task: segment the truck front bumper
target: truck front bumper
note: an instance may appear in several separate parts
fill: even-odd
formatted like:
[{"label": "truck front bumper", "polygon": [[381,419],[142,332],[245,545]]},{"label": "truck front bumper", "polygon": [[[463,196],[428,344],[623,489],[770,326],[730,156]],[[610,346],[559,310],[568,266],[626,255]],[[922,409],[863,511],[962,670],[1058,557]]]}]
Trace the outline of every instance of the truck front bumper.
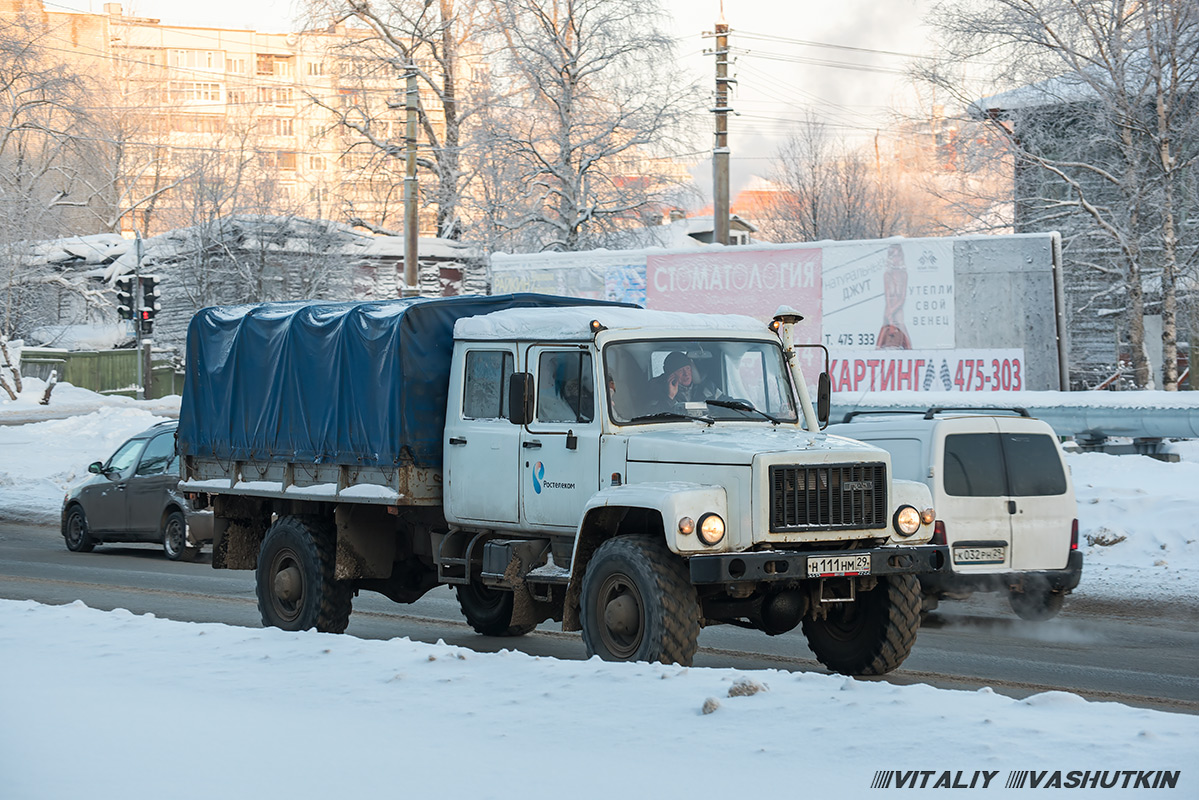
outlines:
[{"label": "truck front bumper", "polygon": [[882,547],[866,550],[824,551],[803,552],[791,551],[767,551],[702,555],[692,556],[689,560],[691,582],[696,585],[733,584],[806,580],[822,577],[808,574],[808,560],[869,555],[870,572],[846,573],[854,576],[901,574],[925,574],[941,572],[948,560],[948,547],[936,545]]}]

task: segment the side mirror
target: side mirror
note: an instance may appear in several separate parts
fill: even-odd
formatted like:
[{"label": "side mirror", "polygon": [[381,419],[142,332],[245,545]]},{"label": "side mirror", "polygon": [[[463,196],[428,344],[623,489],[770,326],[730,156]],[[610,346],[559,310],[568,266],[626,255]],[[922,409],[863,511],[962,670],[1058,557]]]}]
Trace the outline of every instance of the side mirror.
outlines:
[{"label": "side mirror", "polygon": [[831,383],[830,378],[827,372],[821,372],[818,380],[817,399],[817,417],[822,427],[828,424],[831,411]]},{"label": "side mirror", "polygon": [[102,474],[102,462],[96,461],[98,462],[94,462],[88,466],[88,472],[94,474]]},{"label": "side mirror", "polygon": [[531,373],[513,373],[510,377],[508,390],[509,394],[509,407],[508,418],[510,422],[516,425],[526,425],[533,419],[534,401],[534,390],[533,377]]}]

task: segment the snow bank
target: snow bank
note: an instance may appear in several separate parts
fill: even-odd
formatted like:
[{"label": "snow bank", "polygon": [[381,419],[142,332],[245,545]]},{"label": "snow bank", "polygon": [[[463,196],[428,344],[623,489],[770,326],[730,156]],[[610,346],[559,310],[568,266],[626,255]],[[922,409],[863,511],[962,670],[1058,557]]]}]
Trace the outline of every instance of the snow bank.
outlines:
[{"label": "snow bank", "polygon": [[[64,494],[71,485],[88,476],[87,467],[92,462],[106,459],[126,438],[166,419],[146,409],[122,404],[102,405],[98,410],[70,417],[20,425],[0,425],[0,520],[34,523],[59,523]],[[0,420],[7,414],[7,408],[0,408]]]},{"label": "snow bank", "polygon": [[769,787],[799,797],[869,798],[879,770],[961,771],[967,783],[976,771],[995,772],[990,789],[1001,791],[1012,770],[1180,770],[1179,796],[1193,796],[1196,778],[1192,769],[1199,717],[1090,702],[1059,691],[1016,700],[983,689],[970,693],[817,674],[565,661],[505,651],[489,655],[446,645],[167,621],[118,611],[0,600],[0,651],[22,655],[0,660],[0,786],[6,800],[83,797],[93,800],[296,797],[509,797],[558,791],[575,798],[651,797],[726,798],[744,795],[748,786]]},{"label": "snow bank", "polygon": [[[1085,558],[1082,581],[1075,594],[1082,596],[1111,597],[1132,597],[1168,602],[1193,602],[1199,594],[1199,533],[1194,524],[1196,488],[1199,484],[1199,459],[1166,463],[1144,456],[1117,456],[1095,453],[1067,454],[1076,493],[1080,526],[1080,542]],[[1199,458],[1199,443],[1189,442],[1180,450],[1184,457]]]}]

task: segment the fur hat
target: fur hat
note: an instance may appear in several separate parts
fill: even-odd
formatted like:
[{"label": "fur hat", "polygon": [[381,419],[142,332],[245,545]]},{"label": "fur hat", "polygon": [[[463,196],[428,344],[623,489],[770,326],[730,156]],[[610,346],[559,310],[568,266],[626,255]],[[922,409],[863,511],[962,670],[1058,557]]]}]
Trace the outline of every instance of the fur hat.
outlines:
[{"label": "fur hat", "polygon": [[674,351],[669,354],[664,361],[663,374],[669,375],[674,372],[684,367],[691,366],[691,360],[686,354],[680,351]]}]

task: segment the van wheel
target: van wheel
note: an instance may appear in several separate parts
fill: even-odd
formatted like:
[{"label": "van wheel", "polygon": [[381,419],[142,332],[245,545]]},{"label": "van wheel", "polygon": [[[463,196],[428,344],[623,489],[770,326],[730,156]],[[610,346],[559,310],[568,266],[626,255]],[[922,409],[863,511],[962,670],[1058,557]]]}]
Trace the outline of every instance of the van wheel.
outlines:
[{"label": "van wheel", "polygon": [[476,632],[486,636],[507,637],[523,636],[535,629],[536,624],[511,625],[514,602],[514,592],[489,588],[474,580],[470,584],[458,585],[456,591],[461,611],[468,623]]},{"label": "van wheel", "polygon": [[256,572],[256,592],[263,625],[291,631],[315,629],[322,632],[341,633],[346,629],[351,611],[352,589],[350,583],[334,580],[336,534],[332,526],[324,519],[310,516],[285,516],[276,520],[268,530],[261,545]]},{"label": "van wheel", "polygon": [[589,656],[596,655],[607,661],[634,661],[691,664],[698,645],[700,611],[698,600],[685,563],[656,537],[626,536],[608,540],[598,548],[588,565],[583,579],[581,616],[582,636]]},{"label": "van wheel", "polygon": [[881,675],[898,668],[910,652],[919,629],[922,600],[918,579],[911,575],[880,576],[876,588],[859,594],[853,603],[829,604],[825,619],[804,618],[803,631],[810,647],[819,662],[831,670],[848,675]]},{"label": "van wheel", "polygon": [[1012,609],[1020,618],[1030,621],[1043,621],[1055,617],[1064,607],[1065,593],[1046,589],[1034,589],[1022,592],[1012,591],[1009,595],[1009,602]]},{"label": "van wheel", "polygon": [[923,622],[933,612],[939,607],[941,596],[935,592],[922,591],[921,596],[921,604],[920,617]]},{"label": "van wheel", "polygon": [[201,548],[187,546],[185,516],[180,512],[176,511],[169,514],[164,525],[162,542],[165,555],[171,560],[194,561]]},{"label": "van wheel", "polygon": [[66,547],[73,552],[90,552],[94,549],[95,543],[89,532],[84,511],[78,506],[74,506],[69,513],[64,529],[64,536]]}]

